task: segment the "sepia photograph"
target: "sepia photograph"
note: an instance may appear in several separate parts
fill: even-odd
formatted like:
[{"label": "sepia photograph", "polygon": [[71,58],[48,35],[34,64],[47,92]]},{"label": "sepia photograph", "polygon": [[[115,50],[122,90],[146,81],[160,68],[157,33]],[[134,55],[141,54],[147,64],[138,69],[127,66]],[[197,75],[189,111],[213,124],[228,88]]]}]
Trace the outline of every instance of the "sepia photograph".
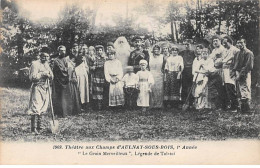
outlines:
[{"label": "sepia photograph", "polygon": [[[190,162],[176,162],[169,157],[182,158],[188,153],[198,159],[191,164],[207,164],[199,160],[199,152],[207,156],[208,146],[218,148],[220,153],[226,152],[214,144],[233,151],[228,155],[222,155],[228,160],[238,150],[250,153],[237,152],[242,155],[230,163],[259,164],[260,148],[260,118],[259,17],[259,0],[1,0],[0,18],[1,22],[0,55],[0,153],[0,164],[17,164],[11,154],[20,153],[25,149],[32,155],[39,155],[38,147],[43,155],[50,152],[54,157],[68,151],[77,151],[80,160],[85,155],[92,155],[108,163],[109,159],[103,159],[108,155],[113,155],[118,164],[134,164],[135,157],[151,159],[152,163],[164,164],[186,163]],[[40,160],[35,162],[28,157],[19,164],[47,164],[51,162]],[[90,164],[71,160],[63,163],[80,164]],[[211,164],[221,164],[221,160],[212,159]],[[129,157],[126,162],[116,157]],[[169,160],[164,163],[162,157]],[[102,150],[107,150],[113,153],[107,153]],[[250,154],[258,154],[250,158]],[[158,155],[160,159],[152,159]],[[13,151],[7,155],[8,150]],[[55,165],[55,157],[52,161]],[[247,149],[241,148],[245,145]]]}]

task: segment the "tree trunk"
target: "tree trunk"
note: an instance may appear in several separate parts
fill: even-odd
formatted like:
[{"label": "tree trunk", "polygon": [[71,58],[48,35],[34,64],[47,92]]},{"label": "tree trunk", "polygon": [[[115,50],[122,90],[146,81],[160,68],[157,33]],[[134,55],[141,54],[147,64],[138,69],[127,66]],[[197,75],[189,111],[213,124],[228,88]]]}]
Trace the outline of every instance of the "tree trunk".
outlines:
[{"label": "tree trunk", "polygon": [[221,30],[221,4],[220,3],[222,2],[219,2],[219,6],[218,4],[219,10],[219,16],[218,29],[218,34],[220,34]]},{"label": "tree trunk", "polygon": [[176,22],[175,20],[174,22],[175,34],[176,42],[178,42],[178,32]]},{"label": "tree trunk", "polygon": [[25,32],[24,26],[24,22],[25,21],[21,20],[19,22],[19,31],[20,29],[21,33],[17,34],[17,45],[18,61],[18,67],[21,68],[22,68],[23,64],[22,66],[23,63],[22,61],[23,59],[24,54],[24,50],[23,48],[25,43],[23,38],[24,36],[24,30]]},{"label": "tree trunk", "polygon": [[94,0],[93,3],[93,11],[92,22],[90,31],[91,33],[95,30],[95,26],[96,18],[100,3],[99,5],[99,2],[98,2]]},{"label": "tree trunk", "polygon": [[172,34],[171,39],[172,37],[172,42],[174,42],[174,29],[173,24],[174,24],[172,20],[171,21],[171,36]]}]

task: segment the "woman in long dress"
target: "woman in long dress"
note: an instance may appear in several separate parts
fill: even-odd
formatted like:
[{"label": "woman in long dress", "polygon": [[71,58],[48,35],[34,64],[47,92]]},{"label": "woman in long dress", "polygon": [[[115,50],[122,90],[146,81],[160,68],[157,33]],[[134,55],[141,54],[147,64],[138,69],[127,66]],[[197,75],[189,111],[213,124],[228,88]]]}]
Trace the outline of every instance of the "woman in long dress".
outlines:
[{"label": "woman in long dress", "polygon": [[153,48],[153,56],[150,57],[150,64],[149,62],[150,68],[150,72],[152,73],[154,80],[154,85],[152,86],[151,99],[151,103],[150,107],[153,108],[162,108],[163,106],[163,74],[161,70],[163,63],[163,56],[164,55],[160,54],[160,47],[157,45],[156,44]]},{"label": "woman in long dress", "polygon": [[69,84],[70,93],[72,101],[71,110],[71,114],[74,115],[79,114],[81,110],[80,97],[78,85],[77,81],[77,77],[75,71],[76,66],[79,66],[77,65],[78,53],[78,45],[76,44],[74,44],[71,50],[71,54],[70,55],[66,57],[67,64],[68,66]]},{"label": "woman in long dress", "polygon": [[177,108],[180,102],[181,98],[181,74],[184,68],[183,58],[182,57],[178,55],[178,51],[179,51],[177,46],[173,46],[171,52],[172,50],[172,54],[167,58],[165,66],[166,80],[164,88],[164,100],[166,100],[168,104],[168,105],[172,105]]},{"label": "woman in long dress", "polygon": [[104,53],[104,47],[101,45],[97,45],[95,48],[97,52],[96,57],[94,63],[91,67],[92,73],[92,93],[93,105],[97,105],[93,107],[97,108],[99,110],[101,110],[103,106],[104,92],[105,79],[104,70],[104,66],[106,59],[106,57]]},{"label": "woman in long dress", "polygon": [[152,75],[150,71],[147,70],[147,66],[148,64],[146,60],[140,60],[140,64],[141,70],[137,72],[138,80],[139,78],[138,83],[139,93],[137,101],[137,106],[142,107],[142,110],[145,111],[146,111],[146,108],[148,108],[150,104],[149,101],[150,94],[152,90],[151,89],[152,85],[154,84],[154,80]]},{"label": "woman in long dress", "polygon": [[124,96],[122,79],[123,75],[123,71],[121,62],[117,59],[115,57],[116,52],[112,50],[107,53],[108,56],[108,60],[105,62],[104,67],[105,78],[108,83],[109,81],[109,106],[112,107],[119,106],[123,106],[124,104]]},{"label": "woman in long dress", "polygon": [[96,51],[94,46],[89,46],[88,51],[88,53],[86,59],[89,69],[89,73],[88,77],[89,81],[89,92],[90,96],[89,94],[90,107],[93,107],[94,104],[93,103],[92,95],[93,91],[92,92],[93,84],[93,69],[91,69],[94,65],[96,57]]},{"label": "woman in long dress", "polygon": [[86,108],[87,104],[88,102],[89,104],[89,78],[88,80],[89,69],[86,58],[87,58],[87,51],[88,47],[85,45],[83,45],[81,49],[82,51],[81,50],[82,55],[80,56],[79,57],[77,64],[79,64],[79,65],[75,67],[75,74],[77,78],[77,82],[79,90],[80,98],[81,102],[81,106],[84,110]]}]

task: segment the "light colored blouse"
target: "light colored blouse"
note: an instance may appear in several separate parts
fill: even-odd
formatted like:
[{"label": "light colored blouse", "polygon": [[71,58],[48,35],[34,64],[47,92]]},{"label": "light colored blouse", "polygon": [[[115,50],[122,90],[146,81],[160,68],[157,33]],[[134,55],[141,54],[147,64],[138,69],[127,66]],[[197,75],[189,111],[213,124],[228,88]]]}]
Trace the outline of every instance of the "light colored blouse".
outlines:
[{"label": "light colored blouse", "polygon": [[165,70],[171,71],[171,72],[175,71],[179,71],[177,72],[183,71],[184,67],[183,58],[180,56],[169,56],[166,61],[165,68]]},{"label": "light colored blouse", "polygon": [[41,85],[45,85],[47,84],[46,81],[47,83],[47,78],[43,77],[44,72],[45,73],[49,73],[51,77],[52,80],[53,78],[53,74],[51,69],[48,63],[49,62],[45,62],[44,64],[39,60],[32,62],[32,65],[30,69],[29,79],[34,83],[41,84]]},{"label": "light colored blouse", "polygon": [[105,62],[104,67],[105,78],[107,82],[110,82],[112,78],[116,77],[119,80],[121,80],[123,76],[123,71],[121,62],[117,59],[112,59],[114,60],[109,60]]}]

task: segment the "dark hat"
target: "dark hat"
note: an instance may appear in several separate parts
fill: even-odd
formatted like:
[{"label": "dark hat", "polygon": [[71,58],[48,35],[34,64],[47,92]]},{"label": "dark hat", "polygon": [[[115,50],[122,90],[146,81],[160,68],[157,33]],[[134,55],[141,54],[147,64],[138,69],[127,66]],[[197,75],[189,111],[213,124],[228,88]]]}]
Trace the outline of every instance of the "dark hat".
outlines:
[{"label": "dark hat", "polygon": [[76,43],[74,43],[71,48],[77,47],[80,46]]},{"label": "dark hat", "polygon": [[104,47],[101,45],[96,45],[95,48],[97,50],[100,48],[102,48],[104,52]]},{"label": "dark hat", "polygon": [[44,53],[48,53],[49,55],[50,49],[47,47],[42,47],[41,52]]},{"label": "dark hat", "polygon": [[159,45],[155,45],[153,48],[153,51],[156,49],[160,50],[160,46]]},{"label": "dark hat", "polygon": [[49,54],[45,52],[42,52],[40,55],[40,57],[45,56],[49,57]]},{"label": "dark hat", "polygon": [[108,46],[112,46],[114,49],[114,45],[113,42],[108,42],[107,44],[107,48]]},{"label": "dark hat", "polygon": [[137,36],[139,35],[135,36],[132,40],[132,41],[141,40],[142,40],[141,36]]}]

